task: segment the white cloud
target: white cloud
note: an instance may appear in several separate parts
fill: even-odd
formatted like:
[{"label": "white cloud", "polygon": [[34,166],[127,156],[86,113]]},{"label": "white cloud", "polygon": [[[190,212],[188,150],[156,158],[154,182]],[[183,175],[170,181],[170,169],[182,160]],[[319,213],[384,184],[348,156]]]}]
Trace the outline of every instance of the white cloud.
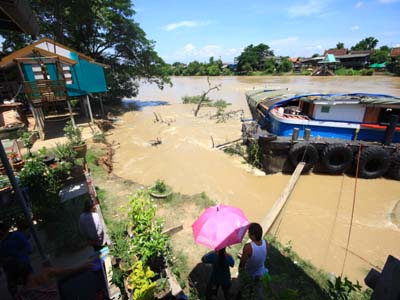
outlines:
[{"label": "white cloud", "polygon": [[191,28],[196,27],[205,26],[209,24],[209,22],[188,21],[187,21],[182,21],[180,22],[168,24],[163,27],[163,29],[167,31],[171,31],[182,27]]},{"label": "white cloud", "polygon": [[352,31],[356,31],[360,29],[361,28],[357,25],[354,26],[349,29]]},{"label": "white cloud", "polygon": [[399,2],[400,0],[377,0],[381,3],[386,4],[392,3]]},{"label": "white cloud", "polygon": [[[300,39],[297,37],[288,37],[286,38],[273,40],[268,43],[270,46],[274,46],[287,45],[292,44]],[[277,48],[276,50],[278,50]]]},{"label": "white cloud", "polygon": [[191,43],[186,44],[186,45],[179,49],[172,55],[164,56],[165,57],[172,62],[175,61],[188,62],[196,60],[199,61],[207,61],[212,55],[216,59],[222,58],[221,60],[229,62],[233,62],[234,57],[239,56],[243,49],[231,48],[226,48],[222,46],[218,45],[207,45],[200,47],[195,46]]},{"label": "white cloud", "polygon": [[309,16],[318,14],[322,13],[327,1],[325,0],[307,0],[307,1],[300,4],[296,4],[289,7],[288,13],[290,17],[298,17]]},{"label": "white cloud", "polygon": [[355,7],[358,8],[362,7],[364,4],[362,1],[360,1],[356,3]]}]

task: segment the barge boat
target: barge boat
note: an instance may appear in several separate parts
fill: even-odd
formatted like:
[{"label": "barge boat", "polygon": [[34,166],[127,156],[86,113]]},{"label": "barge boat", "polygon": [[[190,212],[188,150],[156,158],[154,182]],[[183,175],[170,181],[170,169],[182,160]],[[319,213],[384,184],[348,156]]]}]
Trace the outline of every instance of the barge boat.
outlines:
[{"label": "barge boat", "polygon": [[246,137],[257,141],[260,147],[265,170],[269,173],[280,171],[290,171],[302,160],[306,161],[305,172],[313,168],[317,171],[332,174],[338,174],[349,171],[355,172],[357,165],[359,170],[358,176],[366,178],[375,178],[385,175],[400,180],[400,126],[399,122],[400,108],[400,97],[380,94],[354,93],[340,94],[305,93],[291,93],[287,90],[264,90],[252,90],[245,95],[253,117],[257,121],[257,126],[245,124],[244,133]]}]

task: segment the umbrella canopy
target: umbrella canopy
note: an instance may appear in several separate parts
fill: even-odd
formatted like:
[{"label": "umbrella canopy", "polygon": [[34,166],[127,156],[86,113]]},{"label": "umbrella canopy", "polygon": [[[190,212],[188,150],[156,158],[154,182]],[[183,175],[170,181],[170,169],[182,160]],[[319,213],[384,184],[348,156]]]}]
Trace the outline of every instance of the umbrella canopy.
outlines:
[{"label": "umbrella canopy", "polygon": [[244,214],[241,209],[232,206],[218,205],[206,209],[196,220],[193,224],[192,227],[193,232],[196,243],[201,244],[214,250],[218,250],[233,244],[240,243],[242,240],[250,223]]}]

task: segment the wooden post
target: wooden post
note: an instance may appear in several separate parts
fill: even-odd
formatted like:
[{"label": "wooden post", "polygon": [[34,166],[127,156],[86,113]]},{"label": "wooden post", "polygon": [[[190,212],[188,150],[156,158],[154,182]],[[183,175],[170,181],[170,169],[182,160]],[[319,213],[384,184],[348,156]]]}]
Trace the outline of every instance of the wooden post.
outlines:
[{"label": "wooden post", "polygon": [[35,122],[35,126],[36,126],[39,133],[39,136],[41,140],[44,140],[45,138],[44,131],[44,127],[43,129],[42,123],[40,119],[40,115],[37,109],[32,106],[31,105],[31,109]]},{"label": "wooden post", "polygon": [[271,228],[279,214],[289,198],[300,176],[305,165],[305,162],[300,162],[297,166],[290,179],[284,190],[277,200],[276,200],[274,204],[270,210],[267,215],[261,223],[263,230],[263,234],[267,234]]},{"label": "wooden post", "polygon": [[94,123],[92,111],[90,102],[89,97],[87,94],[86,99],[87,105],[89,113],[90,118],[90,122],[93,123]]},{"label": "wooden post", "polygon": [[76,126],[74,118],[72,112],[72,108],[70,103],[69,100],[67,100],[67,104],[70,116],[71,121],[74,127],[75,129],[76,127]]},{"label": "wooden post", "polygon": [[103,104],[102,97],[100,94],[99,99],[100,101],[101,115],[103,119],[105,116],[105,114]]}]

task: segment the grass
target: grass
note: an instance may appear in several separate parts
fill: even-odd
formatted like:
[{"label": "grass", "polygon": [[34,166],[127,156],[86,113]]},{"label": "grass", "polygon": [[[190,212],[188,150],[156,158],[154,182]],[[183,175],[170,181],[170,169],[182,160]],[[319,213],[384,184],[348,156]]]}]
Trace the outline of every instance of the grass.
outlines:
[{"label": "grass", "polygon": [[[293,251],[291,243],[284,245],[280,244],[273,236],[267,235],[267,239],[270,245],[270,249],[267,260],[267,266],[269,269],[272,280],[270,284],[270,291],[272,295],[272,299],[303,299],[312,300],[337,299],[364,300],[369,299],[371,291],[370,289],[358,292],[351,292],[347,298],[338,297],[338,299],[328,295],[328,284],[333,278],[323,270],[316,268],[308,261],[301,258]],[[344,292],[337,290],[337,295]]]},{"label": "grass", "polygon": [[105,154],[105,150],[101,148],[94,148],[92,147],[87,150],[86,156],[86,160],[93,176],[99,178],[104,178],[108,175],[107,174],[106,170],[98,163],[99,158]]}]

